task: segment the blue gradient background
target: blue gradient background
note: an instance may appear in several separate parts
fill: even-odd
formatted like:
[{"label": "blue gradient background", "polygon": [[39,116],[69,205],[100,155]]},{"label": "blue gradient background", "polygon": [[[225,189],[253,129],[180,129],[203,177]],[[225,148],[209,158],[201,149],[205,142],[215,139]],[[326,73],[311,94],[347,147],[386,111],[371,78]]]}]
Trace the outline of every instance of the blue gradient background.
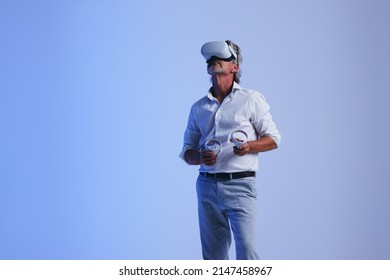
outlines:
[{"label": "blue gradient background", "polygon": [[209,78],[199,50],[203,43],[210,40],[231,39],[241,46],[244,56],[242,85],[260,90],[266,97],[284,141],[278,150],[260,155],[259,191],[258,248],[262,259],[390,259],[390,192],[389,151],[390,55],[390,2],[381,0],[265,1],[86,1],[2,1],[0,5],[0,152],[0,259],[201,259],[197,222],[195,183],[198,168],[185,165],[178,157],[189,110],[192,103],[204,95],[209,86]]}]

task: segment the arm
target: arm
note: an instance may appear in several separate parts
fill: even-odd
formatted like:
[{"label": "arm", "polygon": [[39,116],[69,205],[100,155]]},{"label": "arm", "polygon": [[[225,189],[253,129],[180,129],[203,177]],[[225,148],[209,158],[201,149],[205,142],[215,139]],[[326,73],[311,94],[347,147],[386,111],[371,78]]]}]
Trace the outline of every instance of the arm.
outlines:
[{"label": "arm", "polygon": [[197,165],[201,164],[200,157],[200,152],[196,150],[192,149],[188,149],[185,153],[184,155],[184,159],[188,164],[193,165]]},{"label": "arm", "polygon": [[246,154],[252,153],[256,153],[269,151],[277,148],[277,146],[273,138],[269,136],[265,136],[253,141],[249,141],[241,146],[241,150],[236,147],[234,147],[234,153],[237,155],[242,156]]},{"label": "arm", "polygon": [[270,113],[270,106],[266,102],[264,98],[261,94],[255,94],[250,107],[252,112],[251,118],[251,122],[258,135],[258,139],[251,141],[249,141],[245,144],[241,146],[241,149],[234,147],[234,153],[240,156],[251,153],[256,153],[269,151],[277,148],[279,144],[281,139],[280,134],[274,122]]},{"label": "arm", "polygon": [[198,165],[203,164],[208,165],[212,165],[216,163],[217,156],[214,152],[210,151],[202,150],[204,151],[198,151],[193,149],[189,149],[184,153],[184,158],[187,163],[191,165]]}]

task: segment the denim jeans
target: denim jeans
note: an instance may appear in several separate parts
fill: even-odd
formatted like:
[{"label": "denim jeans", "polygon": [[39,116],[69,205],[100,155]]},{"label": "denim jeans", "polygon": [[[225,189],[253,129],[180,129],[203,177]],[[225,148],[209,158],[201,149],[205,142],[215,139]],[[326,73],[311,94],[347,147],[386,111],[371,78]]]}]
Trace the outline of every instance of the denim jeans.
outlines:
[{"label": "denim jeans", "polygon": [[197,189],[199,222],[203,259],[225,260],[229,258],[228,253],[231,243],[231,231],[233,232],[236,248],[236,259],[258,259],[255,246],[255,242],[256,236],[255,232],[256,224],[256,182],[254,177],[248,177],[240,179],[224,180],[219,180],[212,178],[206,178],[200,175],[196,182]]}]

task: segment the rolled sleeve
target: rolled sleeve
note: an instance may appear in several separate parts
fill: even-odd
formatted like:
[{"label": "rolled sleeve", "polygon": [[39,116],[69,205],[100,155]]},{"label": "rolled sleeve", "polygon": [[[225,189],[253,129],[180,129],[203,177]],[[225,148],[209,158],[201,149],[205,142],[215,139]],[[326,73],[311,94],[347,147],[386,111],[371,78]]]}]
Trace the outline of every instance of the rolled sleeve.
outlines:
[{"label": "rolled sleeve", "polygon": [[270,112],[270,107],[267,103],[262,95],[259,92],[255,97],[252,105],[253,113],[251,122],[255,129],[259,138],[266,136],[268,136],[272,138],[277,146],[279,146],[281,141],[281,135],[279,131],[276,126],[275,122],[273,121],[272,116]]},{"label": "rolled sleeve", "polygon": [[180,158],[186,162],[185,157],[184,157],[187,150],[191,149],[198,150],[199,148],[199,142],[201,137],[201,133],[199,129],[196,124],[195,120],[193,116],[192,110],[191,109],[189,116],[187,124],[187,127],[184,133],[184,137],[182,150],[180,154],[179,155]]},{"label": "rolled sleeve", "polygon": [[277,147],[278,145],[279,147],[281,140],[281,135],[274,122],[270,113],[268,112],[269,113],[265,114],[263,118],[262,129],[258,135],[259,137],[270,136],[274,141]]}]

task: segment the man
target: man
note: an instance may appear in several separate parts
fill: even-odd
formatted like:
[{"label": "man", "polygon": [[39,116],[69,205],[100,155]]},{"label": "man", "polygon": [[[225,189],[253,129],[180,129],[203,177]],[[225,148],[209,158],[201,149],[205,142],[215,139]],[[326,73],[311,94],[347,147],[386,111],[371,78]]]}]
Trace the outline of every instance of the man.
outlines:
[{"label": "man", "polygon": [[[240,48],[230,40],[209,42],[202,46],[201,52],[206,60],[208,72],[211,76],[212,86],[206,96],[202,98],[192,106],[184,136],[184,144],[180,157],[191,165],[200,165],[197,185],[199,225],[200,229],[203,259],[229,259],[228,253],[231,242],[231,229],[235,239],[237,259],[258,259],[255,244],[256,185],[255,177],[258,166],[258,153],[268,151],[277,148],[280,142],[280,134],[275,125],[269,112],[270,108],[260,93],[254,90],[243,88],[239,85],[241,72],[240,67],[242,59]],[[243,145],[235,145],[232,141],[232,132],[238,130],[247,135],[248,142],[241,140]],[[221,144],[220,151],[213,151],[205,147],[205,142],[210,139]]]}]

